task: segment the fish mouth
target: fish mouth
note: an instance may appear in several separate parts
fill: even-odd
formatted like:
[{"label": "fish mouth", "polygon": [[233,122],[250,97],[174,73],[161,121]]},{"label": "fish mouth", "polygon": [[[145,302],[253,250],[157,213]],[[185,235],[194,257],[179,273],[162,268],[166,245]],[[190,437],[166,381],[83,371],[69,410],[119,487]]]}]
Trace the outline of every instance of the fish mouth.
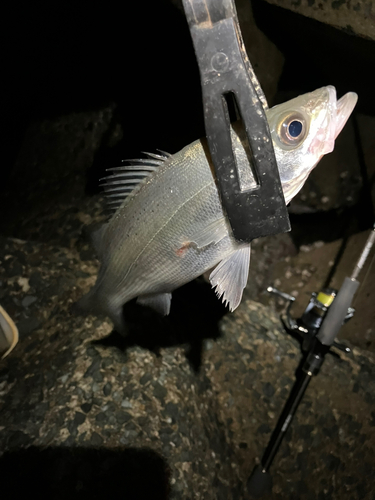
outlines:
[{"label": "fish mouth", "polygon": [[[313,148],[317,146],[320,141],[321,150],[319,155],[319,159],[324,155],[333,151],[334,149],[336,139],[342,130],[353,110],[356,104],[358,97],[356,93],[350,92],[346,94],[337,101],[336,90],[334,86],[327,86],[326,88],[327,94],[327,116],[326,121],[323,122],[319,131],[316,137],[316,144],[313,140]],[[325,135],[324,141],[321,140],[323,135]]]},{"label": "fish mouth", "polygon": [[328,85],[326,89],[328,93],[327,116],[328,124],[323,122],[323,127],[326,127],[326,136],[323,142],[322,146],[321,155],[323,155],[332,152],[334,148],[336,127],[336,121],[337,99],[336,90],[334,86]]}]

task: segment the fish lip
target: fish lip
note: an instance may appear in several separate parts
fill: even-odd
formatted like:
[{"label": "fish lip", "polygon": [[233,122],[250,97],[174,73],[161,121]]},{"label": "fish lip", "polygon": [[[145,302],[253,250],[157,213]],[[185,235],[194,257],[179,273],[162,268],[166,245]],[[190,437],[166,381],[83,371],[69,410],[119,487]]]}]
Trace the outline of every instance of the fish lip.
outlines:
[{"label": "fish lip", "polygon": [[326,154],[333,151],[335,145],[335,141],[349,118],[356,104],[358,97],[356,93],[352,92],[347,93],[338,100],[337,99],[336,90],[334,86],[328,85],[326,89],[328,93],[328,101],[327,108],[329,115],[329,120],[327,136],[323,148],[322,154]]},{"label": "fish lip", "polygon": [[326,102],[326,117],[319,128],[316,132],[315,137],[310,144],[309,151],[317,157],[317,163],[324,155],[333,151],[335,146],[335,140],[340,133],[351,114],[354,108],[358,98],[357,94],[353,92],[350,92],[346,94],[337,101],[335,86],[329,85],[324,88],[326,94],[325,98]]},{"label": "fish lip", "polygon": [[341,97],[336,103],[335,138],[339,135],[350,116],[358,100],[358,95],[354,92],[349,92]]},{"label": "fish lip", "polygon": [[335,87],[329,84],[326,88],[328,95],[327,112],[328,124],[326,124],[327,130],[326,136],[321,153],[322,156],[333,151],[335,143],[336,133],[336,120],[337,100],[337,96]]}]

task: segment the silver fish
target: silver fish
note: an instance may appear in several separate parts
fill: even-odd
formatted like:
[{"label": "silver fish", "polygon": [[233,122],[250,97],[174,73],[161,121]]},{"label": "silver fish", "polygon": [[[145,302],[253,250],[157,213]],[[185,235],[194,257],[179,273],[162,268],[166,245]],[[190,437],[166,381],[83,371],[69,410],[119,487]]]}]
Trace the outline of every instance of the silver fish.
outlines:
[{"label": "silver fish", "polygon": [[[78,307],[87,312],[109,315],[117,331],[124,331],[122,308],[125,303],[136,297],[139,303],[153,308],[163,315],[169,315],[172,291],[215,267],[210,276],[210,281],[217,293],[233,312],[239,304],[247,282],[250,259],[250,244],[241,244],[234,240],[229,224],[221,205],[213,171],[205,152],[204,140],[197,140],[174,155],[165,153],[148,155],[148,159],[134,161],[133,165],[111,168],[113,173],[105,179],[104,190],[115,213],[93,236],[93,241],[101,266],[95,286],[78,303]],[[270,129],[285,200],[288,204],[302,187],[309,174],[324,154],[333,151],[335,140],[349,117],[357,101],[356,93],[348,93],[337,101],[335,87],[327,86],[267,110],[266,114]],[[239,169],[250,171],[241,135],[234,123],[231,131],[235,157]]]}]

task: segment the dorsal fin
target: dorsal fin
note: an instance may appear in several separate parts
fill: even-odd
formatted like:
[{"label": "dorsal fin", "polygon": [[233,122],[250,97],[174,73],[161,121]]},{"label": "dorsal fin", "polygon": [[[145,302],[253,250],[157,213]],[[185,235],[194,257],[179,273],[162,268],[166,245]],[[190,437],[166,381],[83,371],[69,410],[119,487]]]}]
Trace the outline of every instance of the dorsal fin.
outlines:
[{"label": "dorsal fin", "polygon": [[163,164],[172,156],[168,153],[158,150],[162,154],[143,153],[149,157],[145,159],[123,160],[130,165],[124,165],[107,169],[112,174],[100,179],[102,188],[103,187],[106,200],[106,209],[112,214],[118,210],[130,194],[134,193],[135,189],[147,178],[155,172],[159,166]]}]

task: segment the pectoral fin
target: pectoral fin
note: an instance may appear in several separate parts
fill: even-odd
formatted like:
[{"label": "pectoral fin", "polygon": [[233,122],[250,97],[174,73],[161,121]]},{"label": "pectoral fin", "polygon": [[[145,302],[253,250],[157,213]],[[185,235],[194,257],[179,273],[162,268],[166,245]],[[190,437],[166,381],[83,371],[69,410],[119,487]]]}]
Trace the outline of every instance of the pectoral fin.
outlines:
[{"label": "pectoral fin", "polygon": [[227,258],[221,261],[209,276],[212,287],[215,287],[215,291],[219,298],[222,297],[222,301],[229,305],[230,312],[231,311],[235,310],[241,302],[242,294],[247,282],[250,262],[250,246],[239,249]]},{"label": "pectoral fin", "polygon": [[225,218],[221,218],[212,222],[206,226],[199,232],[195,234],[190,238],[191,242],[195,244],[198,248],[202,248],[212,243],[217,243],[223,239],[224,237],[228,235],[228,228],[226,223]]},{"label": "pectoral fin", "polygon": [[160,315],[165,316],[169,314],[170,310],[172,294],[170,293],[161,293],[159,294],[150,294],[139,296],[137,300],[137,303],[151,308],[160,314]]}]

